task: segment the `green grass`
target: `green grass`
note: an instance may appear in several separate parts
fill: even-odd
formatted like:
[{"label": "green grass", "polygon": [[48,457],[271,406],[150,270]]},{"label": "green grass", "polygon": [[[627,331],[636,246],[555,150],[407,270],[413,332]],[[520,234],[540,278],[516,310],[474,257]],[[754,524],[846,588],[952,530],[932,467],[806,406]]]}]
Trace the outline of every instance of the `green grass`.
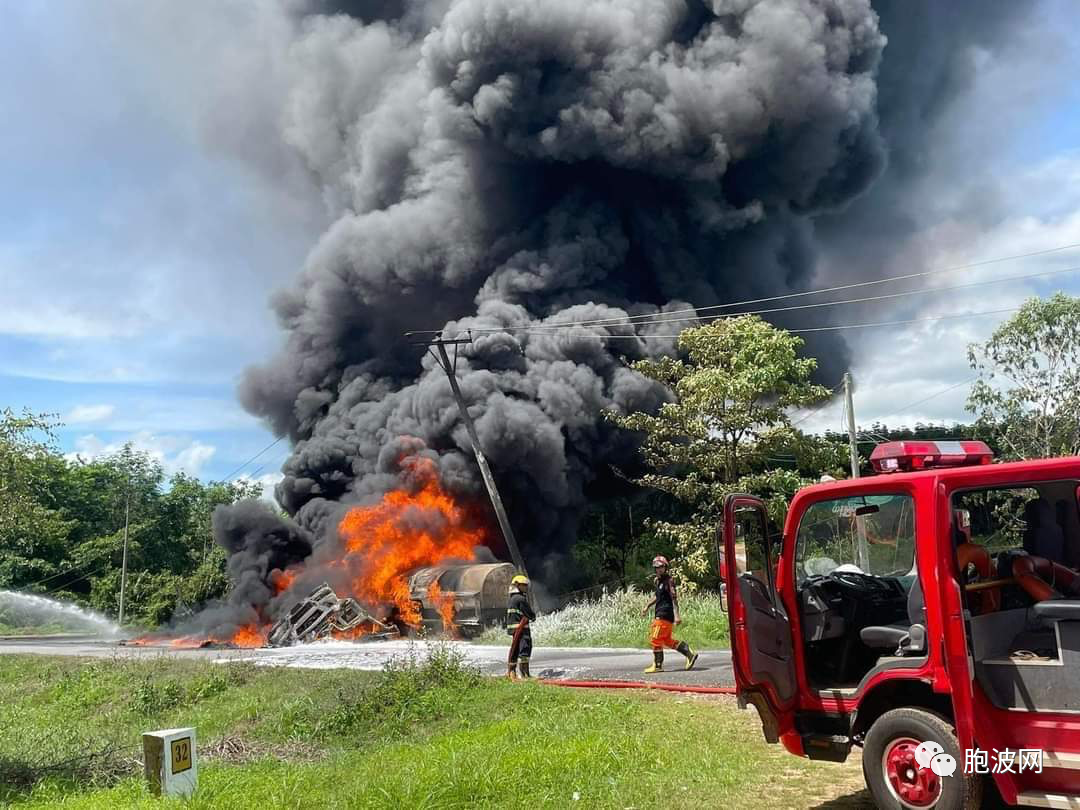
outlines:
[{"label": "green grass", "polygon": [[[740,807],[767,788],[779,799],[769,807],[803,807],[802,797],[822,766],[801,761],[763,743],[753,714],[735,711],[729,699],[579,690],[482,678],[442,651],[428,661],[407,662],[379,675],[344,671],[306,671],[205,664],[173,660],[81,662],[25,656],[0,658],[0,801],[23,807],[108,808],[123,807],[266,808],[649,807]],[[139,732],[178,725],[196,726],[200,748],[199,791],[191,802],[154,800],[147,794],[140,772]],[[85,769],[78,757],[114,747],[134,748],[101,758]],[[74,758],[75,762],[51,772],[40,766]]]},{"label": "green grass", "polygon": [[[647,647],[651,616],[641,617],[641,608],[650,601],[651,595],[632,589],[611,592],[599,599],[574,603],[559,611],[540,616],[531,626],[535,645],[546,646]],[[719,596],[712,593],[686,593],[679,594],[682,623],[675,628],[675,638],[686,641],[695,648],[710,648],[727,647],[729,642],[729,618],[721,609]],[[509,644],[509,639],[504,630],[495,628],[487,631],[477,639],[481,644]]]},{"label": "green grass", "polygon": [[0,621],[0,637],[5,636],[38,635],[59,634],[75,632],[68,626],[58,622],[29,626],[8,624]]}]

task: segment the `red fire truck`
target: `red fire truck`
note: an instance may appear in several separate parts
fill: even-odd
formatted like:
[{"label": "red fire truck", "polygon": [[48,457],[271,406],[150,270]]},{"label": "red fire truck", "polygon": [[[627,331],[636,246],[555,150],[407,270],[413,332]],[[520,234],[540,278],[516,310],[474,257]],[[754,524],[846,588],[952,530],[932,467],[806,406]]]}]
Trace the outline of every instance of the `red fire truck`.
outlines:
[{"label": "red fire truck", "polygon": [[733,664],[740,704],[756,706],[767,741],[782,743],[789,752],[814,759],[844,761],[853,746],[861,746],[865,780],[879,808],[971,808],[996,790],[1009,805],[1080,808],[1080,467],[1080,457],[994,464],[990,449],[981,442],[904,442],[880,444],[871,455],[875,476],[814,485],[799,491],[790,504],[782,536],[771,532],[764,503],[750,495],[729,496],[717,552],[728,596]]}]

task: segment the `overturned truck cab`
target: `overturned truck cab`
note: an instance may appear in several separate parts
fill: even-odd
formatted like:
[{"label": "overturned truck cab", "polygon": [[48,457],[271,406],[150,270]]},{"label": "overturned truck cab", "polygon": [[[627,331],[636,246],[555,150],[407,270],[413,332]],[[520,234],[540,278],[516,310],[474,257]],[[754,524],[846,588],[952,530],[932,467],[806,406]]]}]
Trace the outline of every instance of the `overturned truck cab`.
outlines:
[{"label": "overturned truck cab", "polygon": [[448,633],[469,637],[479,634],[486,627],[501,623],[505,615],[510,581],[516,569],[509,563],[447,564],[417,569],[406,575],[405,580],[420,625],[412,627],[398,618],[377,618],[353,597],[340,598],[326,582],[294,605],[271,629],[267,637],[268,646],[283,647],[330,638],[349,640],[381,640],[398,638],[413,629],[429,634]]},{"label": "overturned truck cab", "polygon": [[400,631],[394,625],[381,622],[365,611],[356,600],[350,598],[340,599],[329,585],[325,583],[292,607],[287,614],[272,627],[267,638],[269,646],[280,647],[309,642],[336,636],[361,636],[382,639],[400,636]]}]

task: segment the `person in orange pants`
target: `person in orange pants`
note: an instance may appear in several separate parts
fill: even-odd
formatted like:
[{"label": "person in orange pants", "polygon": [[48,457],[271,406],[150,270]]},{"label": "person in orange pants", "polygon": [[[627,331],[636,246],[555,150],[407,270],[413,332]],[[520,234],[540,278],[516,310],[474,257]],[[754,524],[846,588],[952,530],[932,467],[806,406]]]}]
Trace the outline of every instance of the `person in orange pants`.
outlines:
[{"label": "person in orange pants", "polygon": [[650,628],[650,644],[653,651],[654,663],[643,671],[649,674],[663,671],[664,647],[674,649],[683,655],[686,659],[685,669],[692,669],[698,658],[698,653],[694,652],[686,642],[678,641],[673,637],[673,627],[681,623],[676,591],[672,578],[668,572],[668,560],[662,556],[656,556],[653,561],[656,586],[655,597],[642,609],[642,615],[646,615],[649,609],[655,606],[654,619]]}]

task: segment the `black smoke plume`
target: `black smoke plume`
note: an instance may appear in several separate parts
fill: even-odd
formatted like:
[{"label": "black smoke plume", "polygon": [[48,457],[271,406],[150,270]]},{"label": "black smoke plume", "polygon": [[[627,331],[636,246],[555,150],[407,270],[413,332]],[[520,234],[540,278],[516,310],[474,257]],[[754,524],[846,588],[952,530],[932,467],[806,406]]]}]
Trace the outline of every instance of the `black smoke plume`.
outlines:
[{"label": "black smoke plume", "polygon": [[[433,329],[448,337],[474,336],[456,371],[531,566],[554,565],[570,542],[589,493],[604,488],[609,465],[631,462],[634,446],[599,417],[602,410],[655,409],[668,394],[626,368],[627,361],[672,350],[681,324],[656,321],[550,330],[547,325],[643,315],[800,290],[827,280],[815,276],[820,220],[835,234],[896,155],[907,172],[918,172],[917,151],[927,146],[916,123],[947,101],[961,61],[945,55],[967,36],[956,18],[1009,19],[1011,4],[954,3],[847,0],[374,0],[317,4],[299,21],[287,60],[291,86],[282,106],[282,138],[301,155],[336,220],[312,250],[300,280],[272,302],[287,340],[276,358],[246,374],[239,391],[244,406],[294,443],[276,495],[293,520],[284,528],[251,521],[244,505],[219,515],[218,541],[243,558],[241,584],[266,573],[266,548],[293,536],[326,543],[344,509],[402,484],[386,451],[404,438],[436,457],[443,483],[455,493],[481,496],[474,460],[446,378],[425,352],[402,338],[406,330]],[[849,363],[841,340],[821,337],[809,346],[830,379]],[[892,26],[903,32],[896,47],[886,44]]]}]

